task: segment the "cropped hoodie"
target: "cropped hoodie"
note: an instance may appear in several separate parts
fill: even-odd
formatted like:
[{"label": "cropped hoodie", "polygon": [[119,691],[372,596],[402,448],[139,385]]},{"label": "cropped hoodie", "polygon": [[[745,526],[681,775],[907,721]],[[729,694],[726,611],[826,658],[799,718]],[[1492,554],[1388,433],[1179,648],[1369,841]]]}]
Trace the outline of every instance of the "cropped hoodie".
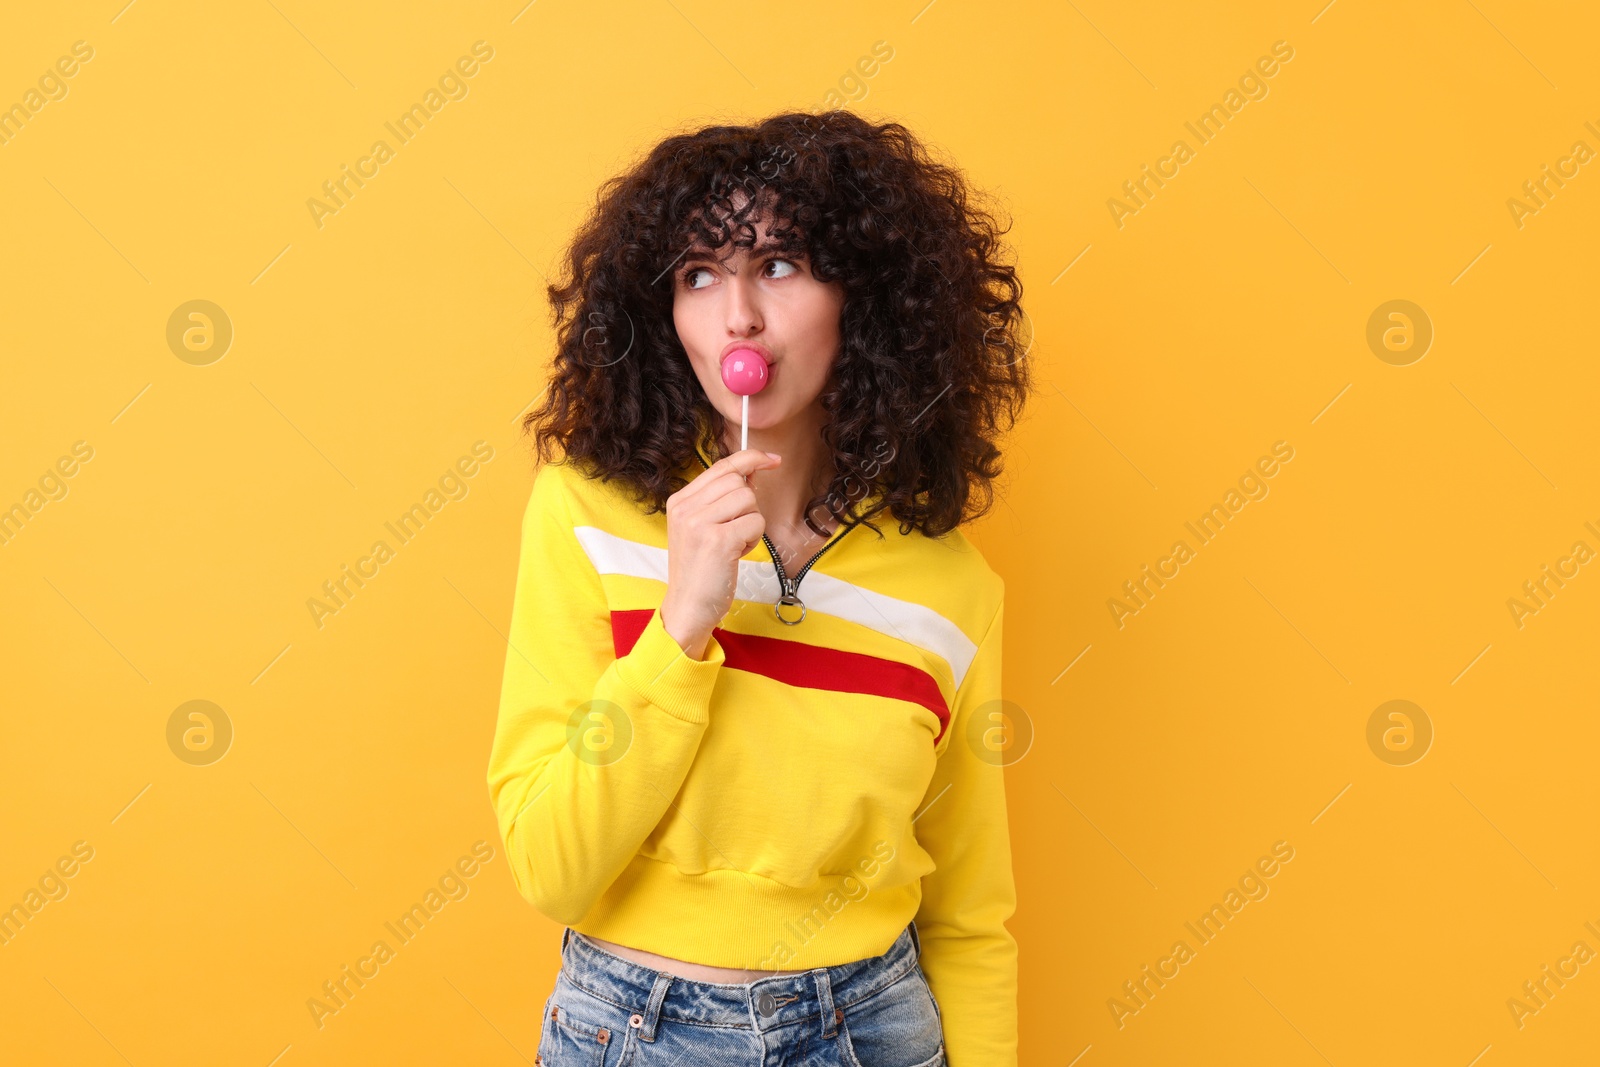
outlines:
[{"label": "cropped hoodie", "polygon": [[[922,946],[921,964],[942,1019],[951,1067],[1012,1067],[1016,1062],[1017,945],[1004,923],[1016,910],[1003,771],[993,740],[999,727],[1004,583],[959,529],[937,539],[881,521],[882,537],[866,526],[840,526],[806,566],[784,577],[794,595],[779,611],[780,569],[763,541],[740,560],[733,606],[713,632],[701,660],[690,658],[663,626],[659,611],[668,577],[666,515],[647,515],[622,482],[590,478],[564,460],[539,467],[527,505],[488,786],[518,893],[544,915],[581,933],[678,959],[731,968],[806,970],[881,955],[914,918]],[[698,462],[678,473],[690,479],[711,462],[697,449]]]}]

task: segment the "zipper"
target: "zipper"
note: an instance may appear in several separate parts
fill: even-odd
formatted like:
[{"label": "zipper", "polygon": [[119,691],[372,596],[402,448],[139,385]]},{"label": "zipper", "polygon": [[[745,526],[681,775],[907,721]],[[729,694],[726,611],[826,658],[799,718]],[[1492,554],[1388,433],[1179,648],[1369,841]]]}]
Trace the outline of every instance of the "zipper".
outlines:
[{"label": "zipper", "polygon": [[[775,613],[780,622],[790,625],[797,625],[805,618],[805,606],[798,596],[798,587],[801,580],[822,555],[846,535],[852,527],[844,526],[832,539],[822,546],[800,570],[792,581],[788,579],[779,558],[779,553],[764,533],[761,538],[767,546],[783,590],[782,594],[774,607]],[[801,613],[798,619],[790,620],[783,615],[781,608],[786,605],[798,605]]]},{"label": "zipper", "polygon": [[[812,556],[791,580],[782,565],[779,552],[765,533],[761,538],[767,548],[782,590],[779,600],[774,605],[774,612],[779,621],[790,626],[798,625],[804,620],[806,608],[798,595],[798,588],[801,581],[821,556],[841,540],[854,527],[843,524],[840,530]],[[799,606],[800,616],[792,620],[784,616],[782,610],[783,606]],[[704,468],[709,469],[709,465],[696,447],[696,456]]]}]

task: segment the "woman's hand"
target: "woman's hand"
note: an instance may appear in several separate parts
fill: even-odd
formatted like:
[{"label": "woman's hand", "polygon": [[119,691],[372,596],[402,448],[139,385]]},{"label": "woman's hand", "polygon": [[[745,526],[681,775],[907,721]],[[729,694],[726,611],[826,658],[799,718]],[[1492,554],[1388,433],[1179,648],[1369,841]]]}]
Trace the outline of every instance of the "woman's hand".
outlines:
[{"label": "woman's hand", "polygon": [[748,479],[755,471],[779,466],[780,456],[757,449],[746,449],[716,461],[682,489],[668,497],[666,508],[668,528],[668,588],[659,610],[665,628],[691,658],[702,659],[712,631],[730,609],[736,588],[738,561],[760,541],[766,528]]}]

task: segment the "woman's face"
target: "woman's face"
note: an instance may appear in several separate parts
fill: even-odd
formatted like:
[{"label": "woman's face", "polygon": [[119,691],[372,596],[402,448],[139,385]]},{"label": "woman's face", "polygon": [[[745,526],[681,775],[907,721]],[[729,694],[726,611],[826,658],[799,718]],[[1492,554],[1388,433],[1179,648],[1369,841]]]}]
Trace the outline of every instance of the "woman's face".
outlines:
[{"label": "woman's face", "polygon": [[721,379],[722,356],[734,347],[755,347],[769,362],[769,378],[763,390],[749,397],[749,427],[768,430],[798,418],[820,427],[823,413],[818,400],[838,352],[844,292],[841,283],[822,283],[812,276],[805,253],[789,256],[765,247],[769,216],[755,221],[756,241],[752,249],[739,248],[721,262],[697,243],[674,267],[674,322],[678,336],[711,403],[730,425],[739,425],[743,397],[730,391]]}]

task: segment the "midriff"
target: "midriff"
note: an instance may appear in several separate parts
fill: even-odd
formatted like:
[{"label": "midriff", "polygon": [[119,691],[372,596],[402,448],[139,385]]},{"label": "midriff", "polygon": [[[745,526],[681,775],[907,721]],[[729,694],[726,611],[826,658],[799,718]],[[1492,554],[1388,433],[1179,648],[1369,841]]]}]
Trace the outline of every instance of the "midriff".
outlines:
[{"label": "midriff", "polygon": [[610,953],[654,970],[664,971],[689,980],[723,984],[744,984],[779,974],[798,973],[778,970],[749,970],[726,968],[695,964],[624,946],[583,933],[586,939]]}]

